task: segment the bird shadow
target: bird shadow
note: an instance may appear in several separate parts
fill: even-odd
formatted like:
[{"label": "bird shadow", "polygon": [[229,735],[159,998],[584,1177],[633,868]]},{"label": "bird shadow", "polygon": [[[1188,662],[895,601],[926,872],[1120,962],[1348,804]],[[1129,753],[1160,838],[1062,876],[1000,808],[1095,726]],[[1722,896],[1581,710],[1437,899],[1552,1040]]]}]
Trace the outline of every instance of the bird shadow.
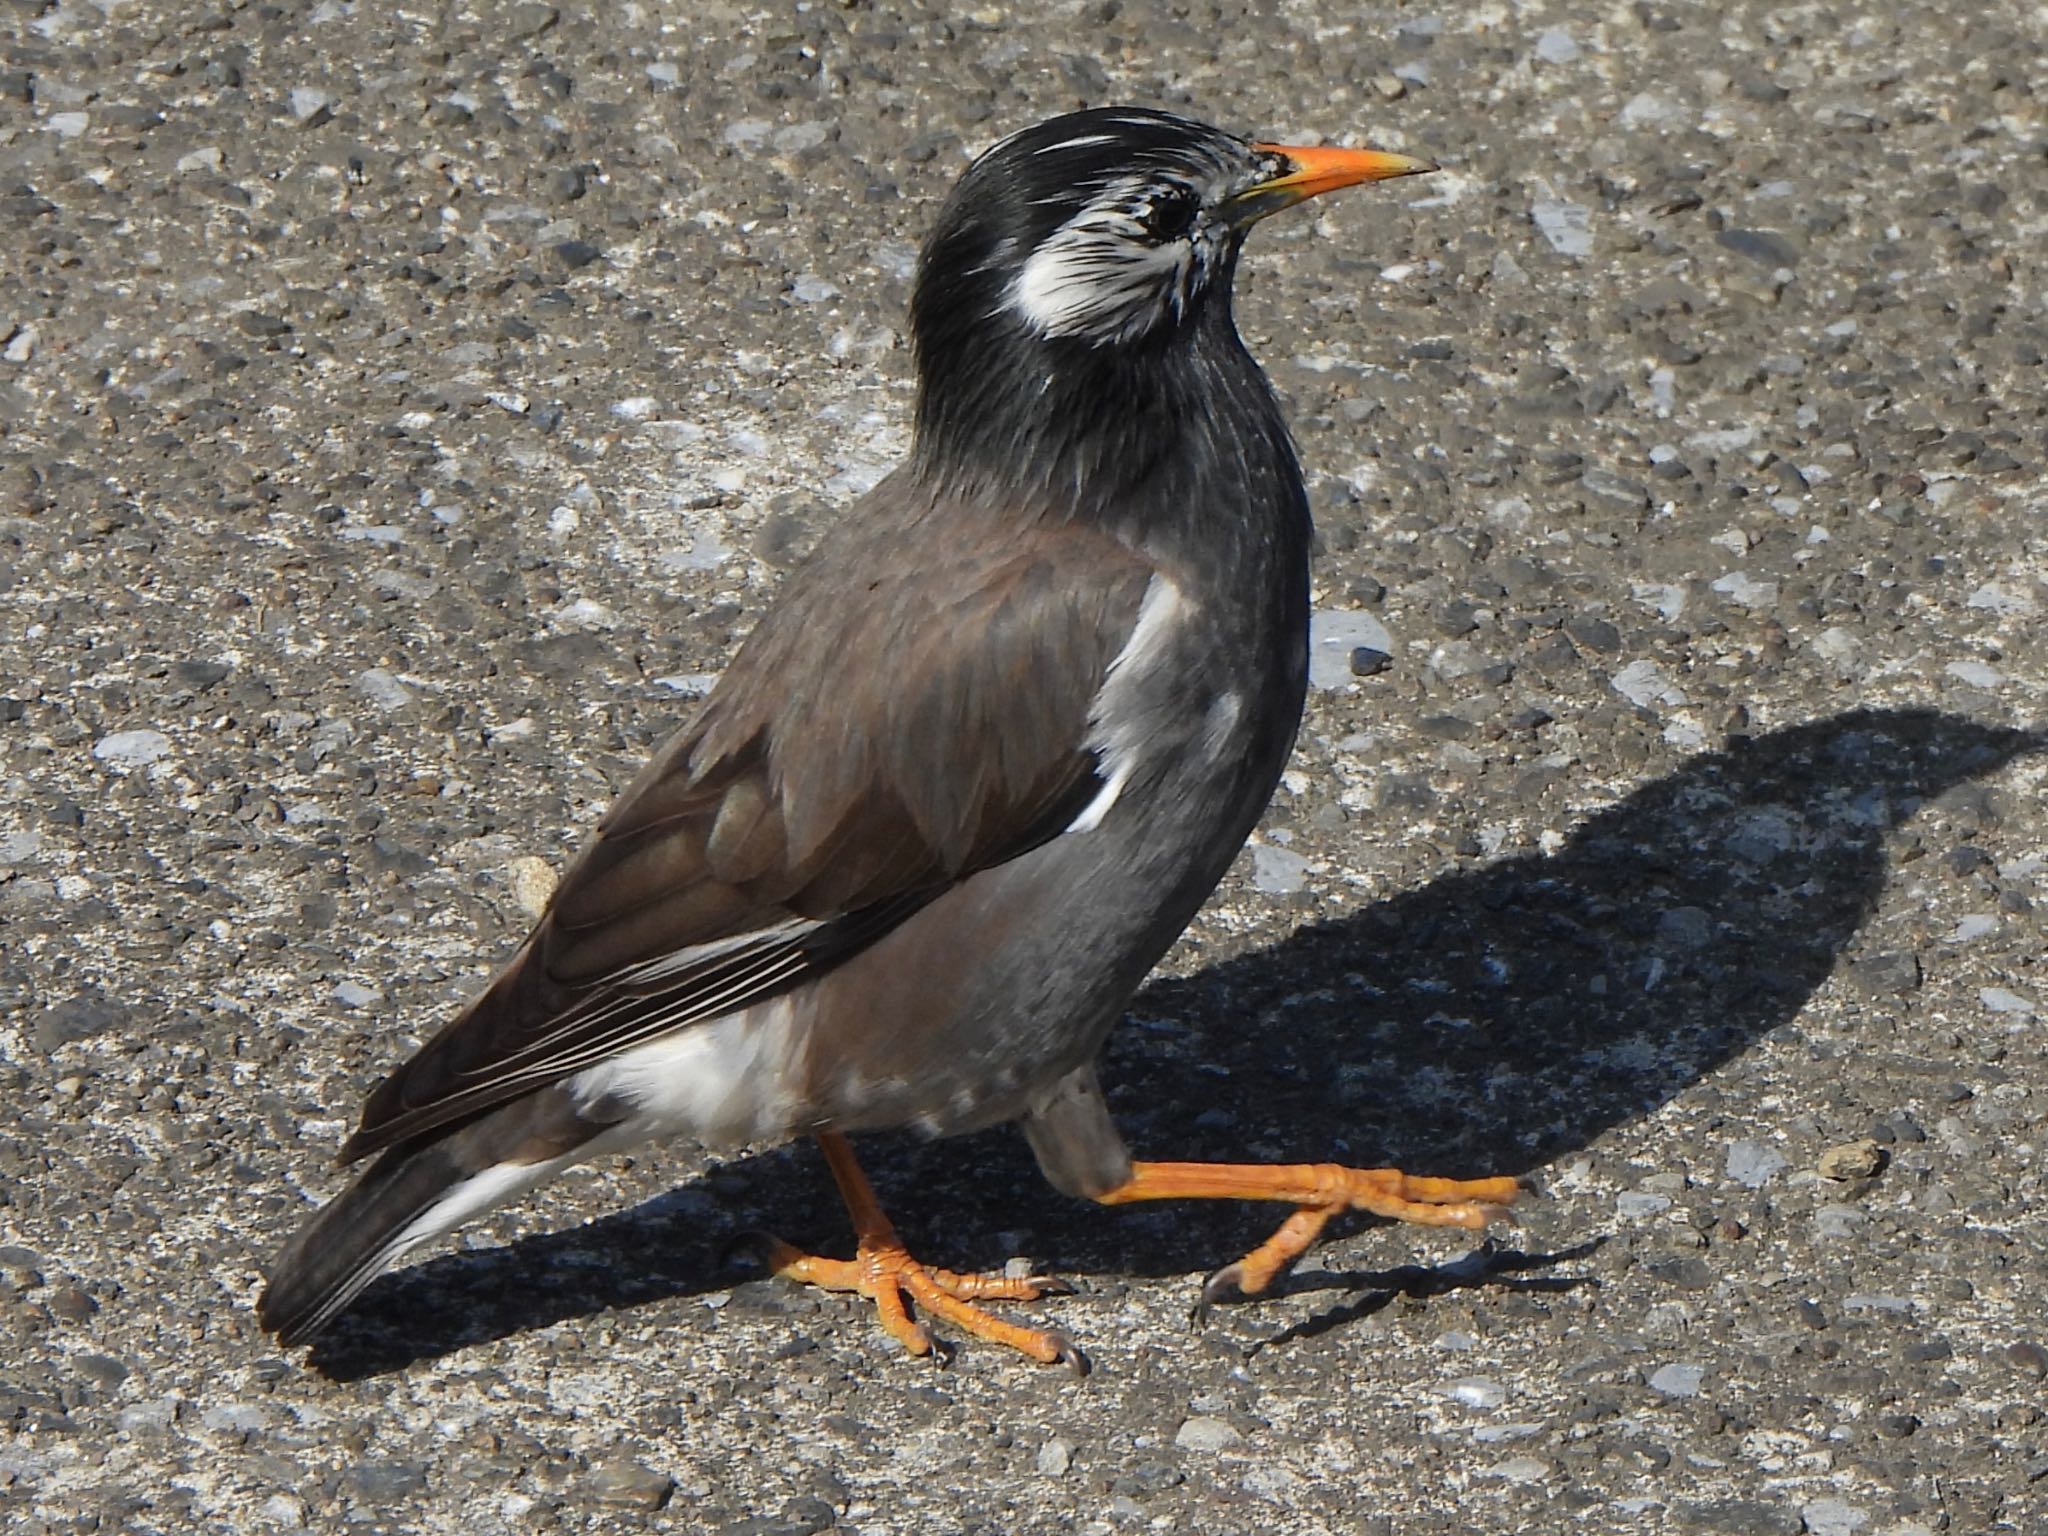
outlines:
[{"label": "bird shadow", "polygon": [[[1156,979],[1137,996],[1102,1070],[1118,1120],[1141,1157],[1366,1161],[1449,1175],[1528,1173],[1655,1109],[1795,1018],[1838,964],[1884,892],[1897,832],[1926,803],[2048,747],[2048,731],[2003,728],[1928,709],[1863,709],[1728,743],[1588,816],[1554,852],[1530,852],[1455,873],[1185,977]],[[714,1194],[691,1184],[572,1230],[442,1257],[380,1280],[315,1348],[314,1367],[351,1380],[566,1319],[722,1287],[734,1279],[719,1250],[734,1230],[764,1225],[835,1251],[846,1246],[842,1215],[815,1158],[798,1146],[740,1159],[713,1174]],[[863,1152],[886,1203],[893,1192],[911,1244],[962,1268],[1029,1251],[1070,1271],[1166,1276],[1205,1271],[1262,1236],[1274,1214],[1207,1202],[1129,1213],[1077,1208],[1042,1184],[1019,1137],[1005,1130],[945,1143],[879,1136]],[[1875,985],[1911,987],[1911,975],[1880,966]]]}]

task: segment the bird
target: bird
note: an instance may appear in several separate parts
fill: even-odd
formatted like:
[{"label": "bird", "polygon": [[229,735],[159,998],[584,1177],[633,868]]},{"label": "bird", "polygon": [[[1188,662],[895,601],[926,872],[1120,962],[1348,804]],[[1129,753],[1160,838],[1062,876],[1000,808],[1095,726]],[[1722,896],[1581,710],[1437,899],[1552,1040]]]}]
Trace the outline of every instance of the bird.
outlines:
[{"label": "bird", "polygon": [[1512,1176],[1451,1181],[1378,1168],[1136,1161],[1111,1119],[1094,1064],[1127,1001],[1210,896],[1261,817],[1290,753],[1305,701],[1311,522],[1300,466],[1276,396],[1233,323],[1232,284],[1246,233],[1263,218],[1336,188],[1435,171],[1430,161],[1384,150],[1259,142],[1152,107],[1111,106],[1066,113],[1021,129],[973,159],[938,209],[915,270],[908,318],[917,378],[911,446],[904,462],[841,516],[763,616],[691,718],[631,781],[568,868],[529,936],[475,997],[371,1092],[339,1158],[368,1167],[293,1236],[269,1271],[258,1319],[289,1346],[319,1334],[381,1273],[430,1241],[584,1159],[672,1136],[715,1150],[815,1139],[850,1211],[856,1256],[830,1259],[764,1236],[760,1254],[778,1275],[870,1298],[884,1330],[912,1354],[943,1359],[955,1346],[930,1323],[1085,1371],[1087,1358],[1064,1331],[1015,1323],[986,1304],[1033,1302],[1071,1289],[1058,1277],[960,1274],[913,1259],[864,1175],[849,1137],[903,1127],[942,1137],[1015,1121],[1055,1189],[1104,1204],[1188,1198],[1276,1201],[1295,1208],[1271,1239],[1208,1278],[1205,1300],[1258,1296],[1345,1210],[1477,1231],[1504,1214],[1522,1187]]}]

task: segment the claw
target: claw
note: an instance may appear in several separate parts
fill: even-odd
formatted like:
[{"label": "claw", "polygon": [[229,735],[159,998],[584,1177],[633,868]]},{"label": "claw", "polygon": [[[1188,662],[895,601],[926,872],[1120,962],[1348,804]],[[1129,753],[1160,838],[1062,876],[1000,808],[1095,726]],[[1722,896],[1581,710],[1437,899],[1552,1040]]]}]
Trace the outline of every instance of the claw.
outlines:
[{"label": "claw", "polygon": [[742,1229],[728,1237],[719,1250],[718,1265],[723,1270],[745,1263],[764,1270],[772,1270],[771,1254],[783,1245],[781,1239],[763,1229]]},{"label": "claw", "polygon": [[1061,1330],[1047,1330],[1046,1336],[1056,1347],[1056,1361],[1066,1365],[1078,1379],[1085,1379],[1090,1373],[1091,1365],[1087,1357]]},{"label": "claw", "polygon": [[1206,1323],[1211,1307],[1247,1300],[1247,1294],[1243,1287],[1243,1261],[1233,1261],[1212,1273],[1202,1284],[1191,1320],[1197,1327]]}]

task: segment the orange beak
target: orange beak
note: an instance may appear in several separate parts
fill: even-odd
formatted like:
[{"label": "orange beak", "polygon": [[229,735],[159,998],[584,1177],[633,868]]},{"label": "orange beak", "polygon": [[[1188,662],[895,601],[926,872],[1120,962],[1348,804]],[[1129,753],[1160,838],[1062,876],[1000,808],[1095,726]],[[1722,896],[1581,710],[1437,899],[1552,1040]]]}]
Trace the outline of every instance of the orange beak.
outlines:
[{"label": "orange beak", "polygon": [[1245,224],[1319,194],[1354,184],[1437,171],[1437,165],[1429,160],[1378,150],[1280,145],[1257,142],[1253,149],[1282,161],[1286,167],[1278,176],[1250,187],[1231,200],[1233,221]]}]

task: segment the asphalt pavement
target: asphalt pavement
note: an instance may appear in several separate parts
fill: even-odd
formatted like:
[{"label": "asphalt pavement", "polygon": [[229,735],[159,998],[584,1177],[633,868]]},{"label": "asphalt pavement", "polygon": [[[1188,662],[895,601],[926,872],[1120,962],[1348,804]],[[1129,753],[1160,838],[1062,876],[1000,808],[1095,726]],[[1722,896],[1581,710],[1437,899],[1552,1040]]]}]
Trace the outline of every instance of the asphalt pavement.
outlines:
[{"label": "asphalt pavement", "polygon": [[[2048,225],[2048,21],[2033,3],[1045,4],[625,4],[6,0],[0,24],[0,1521],[10,1533],[706,1531],[720,1536],[1607,1532],[1891,1536],[2048,1530],[2048,942],[2048,343],[2041,250]],[[837,1252],[851,1241],[824,1168],[806,1146],[717,1161],[680,1145],[578,1171],[378,1285],[311,1356],[282,1356],[252,1317],[263,1265],[316,1196],[366,1089],[476,987],[616,790],[679,722],[823,526],[904,452],[911,386],[901,321],[917,239],[967,156],[1038,116],[1107,101],[1166,106],[1266,138],[1371,143],[1439,158],[1442,174],[1348,193],[1258,229],[1239,277],[1240,325],[1289,405],[1318,520],[1316,685],[1298,754],[1261,833],[1117,1034],[1104,1077],[1140,1154],[1386,1162],[1440,1174],[1529,1173],[1545,1193],[1493,1241],[1355,1222],[1272,1299],[1189,1321],[1201,1277],[1263,1236],[1269,1210],[1085,1208],[1044,1186],[1014,1131],[943,1143],[876,1137],[869,1171],[920,1253],[959,1269],[1029,1258],[1082,1288],[1045,1308],[1094,1358],[1087,1382],[978,1346],[941,1372],[897,1355],[860,1304],[749,1277],[723,1251],[750,1227]]]}]

